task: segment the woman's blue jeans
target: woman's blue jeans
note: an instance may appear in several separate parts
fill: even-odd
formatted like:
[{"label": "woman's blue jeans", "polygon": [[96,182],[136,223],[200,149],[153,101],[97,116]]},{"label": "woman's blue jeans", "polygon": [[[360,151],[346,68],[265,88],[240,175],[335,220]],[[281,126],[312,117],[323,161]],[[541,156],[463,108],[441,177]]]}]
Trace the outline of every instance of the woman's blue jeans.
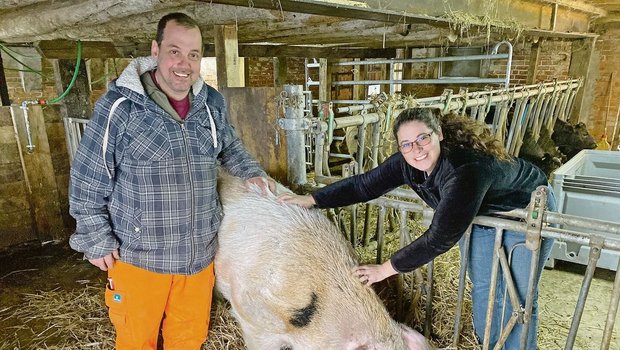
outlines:
[{"label": "woman's blue jeans", "polygon": [[[479,225],[473,225],[468,266],[468,273],[473,286],[472,291],[473,315],[475,332],[480,342],[484,340],[485,327],[491,278],[494,245],[496,232],[495,228]],[[502,245],[509,260],[511,272],[521,306],[525,306],[530,273],[531,259],[531,251],[525,247],[525,233],[505,230],[503,236]],[[492,317],[492,323],[489,349],[493,349],[500,337],[501,328],[505,326],[512,314],[512,306],[506,290],[506,283],[500,266],[498,275],[494,309]],[[538,287],[542,271],[553,246],[553,239],[543,238],[541,245],[541,251],[538,266],[538,279],[535,284],[533,305],[526,349],[533,350],[537,349],[538,303]],[[523,325],[517,322],[504,345],[503,349],[510,350],[520,349],[520,337]],[[556,203],[553,191],[548,185],[548,192],[547,211],[556,211]],[[459,243],[463,252],[464,238]]]}]

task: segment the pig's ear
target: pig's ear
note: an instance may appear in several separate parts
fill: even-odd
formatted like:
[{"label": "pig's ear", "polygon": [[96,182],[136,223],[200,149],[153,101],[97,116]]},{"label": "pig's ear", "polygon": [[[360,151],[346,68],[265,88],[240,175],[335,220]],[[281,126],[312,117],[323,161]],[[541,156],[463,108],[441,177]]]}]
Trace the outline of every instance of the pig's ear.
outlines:
[{"label": "pig's ear", "polygon": [[406,326],[407,325],[400,324],[402,338],[407,346],[408,350],[432,350],[425,338],[418,332]]}]

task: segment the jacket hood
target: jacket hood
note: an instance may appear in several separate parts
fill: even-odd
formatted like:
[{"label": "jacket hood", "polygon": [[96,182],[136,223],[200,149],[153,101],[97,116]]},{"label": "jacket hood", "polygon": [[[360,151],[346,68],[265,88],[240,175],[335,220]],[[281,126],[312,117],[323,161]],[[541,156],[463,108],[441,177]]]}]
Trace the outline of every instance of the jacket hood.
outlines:
[{"label": "jacket hood", "polygon": [[[133,59],[123,71],[115,83],[117,87],[124,87],[141,95],[146,96],[145,90],[139,77],[144,73],[157,68],[157,62],[155,58],[151,56],[141,57]],[[192,91],[195,96],[198,95],[203,87],[204,83],[202,79],[198,79],[192,86]]]}]

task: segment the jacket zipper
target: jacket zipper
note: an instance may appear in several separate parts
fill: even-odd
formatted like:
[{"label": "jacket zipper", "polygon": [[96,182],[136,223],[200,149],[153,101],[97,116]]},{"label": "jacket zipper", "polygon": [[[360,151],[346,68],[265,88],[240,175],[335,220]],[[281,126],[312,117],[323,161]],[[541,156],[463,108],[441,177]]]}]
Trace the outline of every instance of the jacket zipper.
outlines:
[{"label": "jacket zipper", "polygon": [[190,149],[188,143],[188,139],[187,130],[184,123],[180,124],[182,130],[183,140],[185,148],[185,154],[188,172],[189,174],[190,194],[191,198],[191,212],[189,229],[190,239],[190,257],[188,267],[188,273],[192,273],[192,268],[195,256],[194,245],[194,238],[193,229],[194,223],[195,211],[194,184],[192,176],[192,171],[190,155]]}]

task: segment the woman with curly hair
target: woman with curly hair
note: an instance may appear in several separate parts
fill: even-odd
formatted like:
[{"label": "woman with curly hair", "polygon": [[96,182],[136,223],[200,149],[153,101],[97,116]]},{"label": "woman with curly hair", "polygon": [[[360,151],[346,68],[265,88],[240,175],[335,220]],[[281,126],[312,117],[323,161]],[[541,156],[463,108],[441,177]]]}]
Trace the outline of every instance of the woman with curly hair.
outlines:
[{"label": "woman with curly hair", "polygon": [[[532,193],[540,185],[548,186],[548,179],[540,169],[524,160],[510,156],[499,141],[495,139],[486,126],[466,117],[450,114],[442,116],[437,109],[412,108],[402,111],[394,123],[393,131],[399,150],[376,168],[365,173],[344,179],[305,196],[291,194],[279,196],[282,203],[291,203],[306,207],[328,208],[345,206],[374,199],[402,185],[409,185],[435,212],[429,228],[418,238],[398,251],[387,261],[380,265],[366,265],[358,267],[354,272],[361,282],[370,285],[395,274],[413,271],[450,249],[460,240],[475,216],[527,207]],[[468,257],[469,275],[473,285],[472,291],[474,327],[479,340],[483,340],[489,295],[495,233],[495,228],[473,224],[472,229],[470,253]],[[504,231],[502,245],[511,259],[511,272],[521,304],[525,306],[531,263],[531,251],[524,246],[525,236],[522,232]],[[500,337],[501,330],[511,316],[512,308],[509,300],[504,301],[506,286],[502,274],[498,278],[491,332],[490,348],[494,347]],[[537,303],[537,281],[526,349],[536,349]],[[505,343],[505,349],[518,349],[522,325],[518,322]],[[551,239],[543,239],[539,266],[536,267],[539,277],[553,244]],[[549,186],[548,208],[555,211],[555,199]]]}]

